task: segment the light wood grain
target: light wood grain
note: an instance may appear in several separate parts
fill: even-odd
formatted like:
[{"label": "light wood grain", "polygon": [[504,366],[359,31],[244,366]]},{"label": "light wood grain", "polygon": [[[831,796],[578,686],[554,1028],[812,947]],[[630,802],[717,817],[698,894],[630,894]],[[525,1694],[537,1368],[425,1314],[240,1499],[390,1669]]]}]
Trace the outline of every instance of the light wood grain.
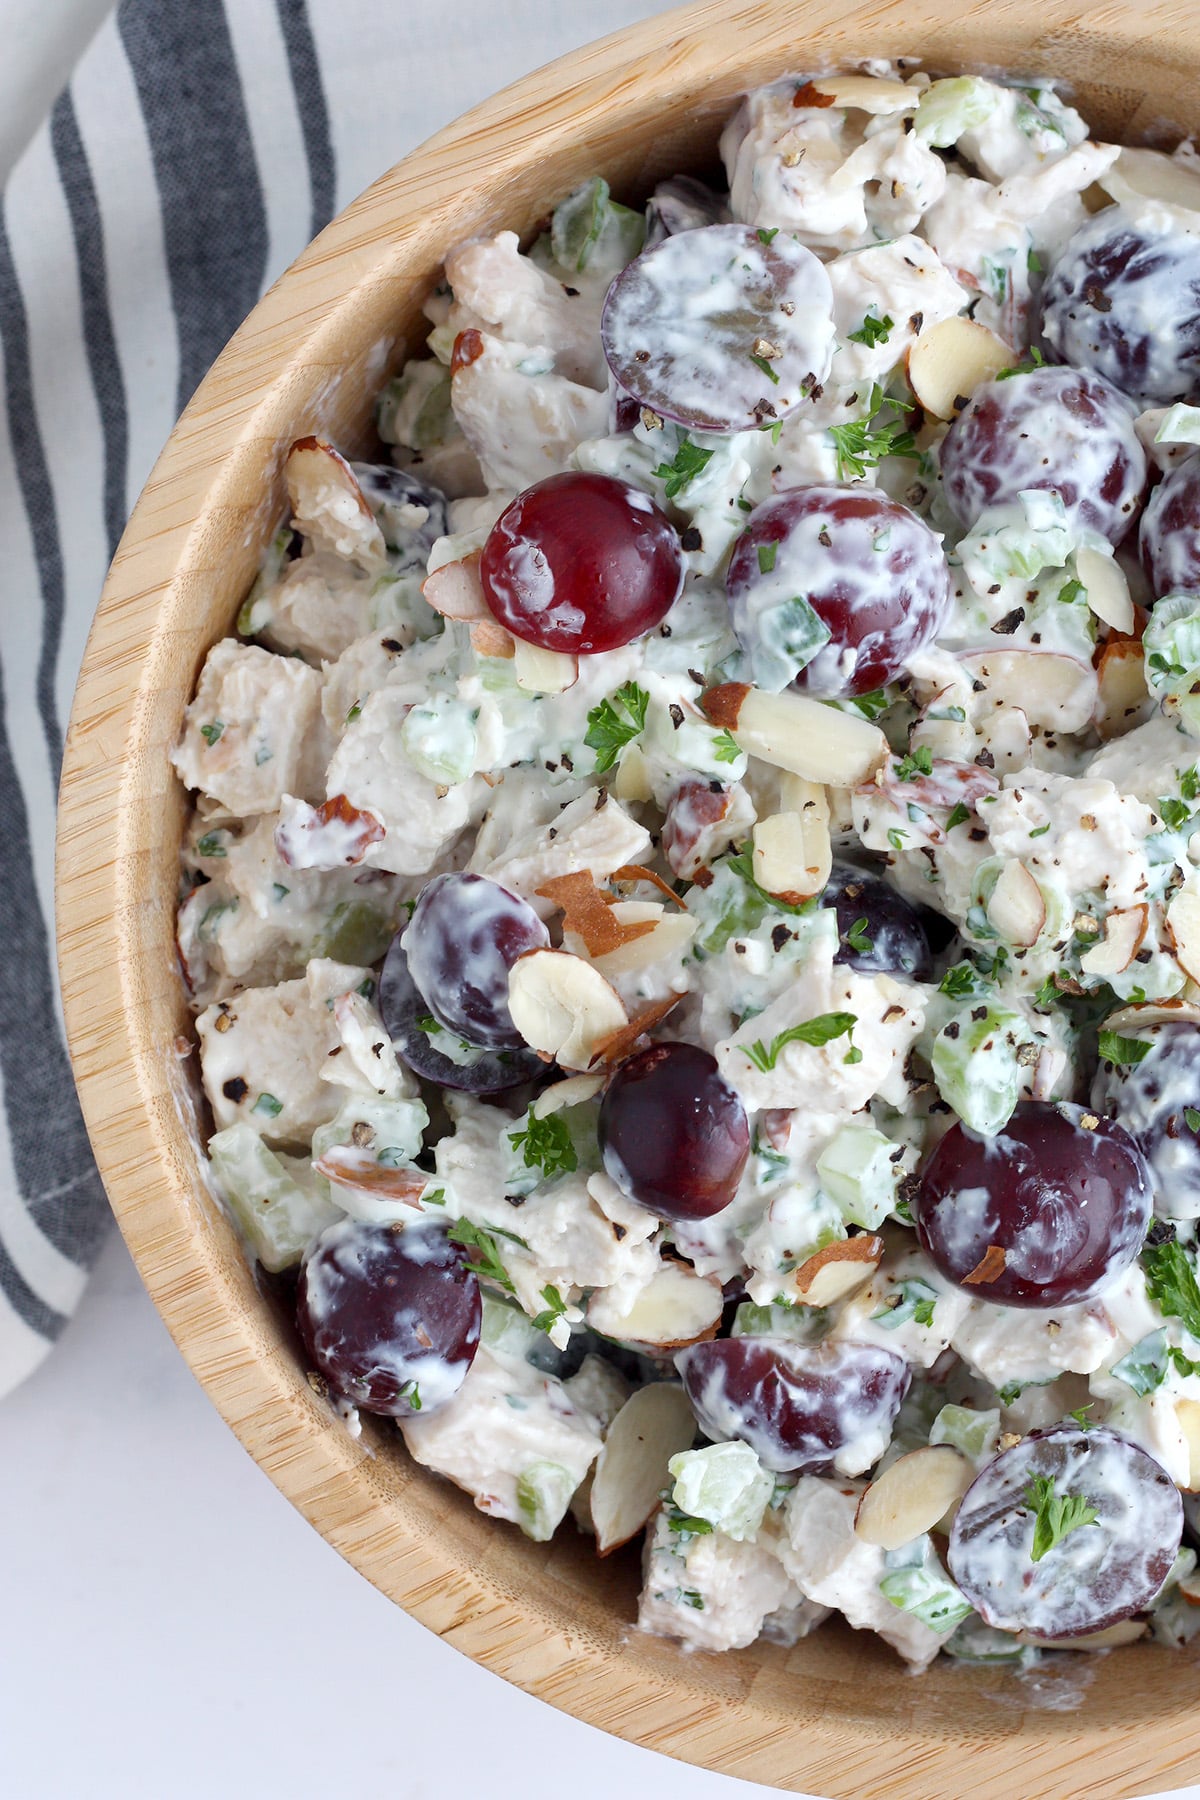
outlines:
[{"label": "light wood grain", "polygon": [[[829,1627],[790,1652],[767,1646],[723,1657],[687,1656],[630,1632],[637,1572],[627,1557],[597,1565],[580,1539],[539,1548],[477,1515],[464,1496],[409,1464],[394,1437],[377,1432],[354,1444],[307,1385],[202,1176],[192,1064],[173,1047],[187,1023],[174,958],[173,915],[183,800],[165,759],[206,648],[227,630],[281,506],[280,446],[315,429],[351,446],[368,441],[369,397],[420,331],[418,308],[450,243],[501,223],[524,232],[577,180],[600,169],[625,195],[680,167],[711,162],[717,129],[740,90],[786,71],[818,72],[872,54],[920,56],[939,69],[1001,69],[1068,76],[1097,131],[1134,138],[1164,122],[1186,128],[1199,122],[1200,12],[1187,4],[1065,5],[1059,0],[877,4],[716,2],[655,19],[542,71],[472,112],[378,181],[333,224],[263,300],[206,379],[166,448],[130,523],[104,591],[76,700],[63,779],[59,845],[59,940],[66,1018],[85,1113],[111,1200],[147,1286],[193,1371],[251,1454],[329,1541],[385,1592],[461,1650],[566,1711],[647,1746],[748,1779],[855,1800],[956,1800],[967,1791],[998,1800],[1109,1800],[1200,1778],[1195,1658],[1148,1646],[1066,1663],[1068,1674],[1029,1679],[941,1666],[914,1682],[876,1639]],[[1051,1703],[1062,1680],[1078,1685],[1079,1705],[1059,1711]]]}]

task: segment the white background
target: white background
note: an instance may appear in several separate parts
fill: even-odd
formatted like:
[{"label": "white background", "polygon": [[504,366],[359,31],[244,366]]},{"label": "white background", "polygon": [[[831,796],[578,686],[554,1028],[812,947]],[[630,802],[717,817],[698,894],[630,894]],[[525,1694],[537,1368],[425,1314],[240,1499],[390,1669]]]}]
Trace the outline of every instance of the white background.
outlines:
[{"label": "white background", "polygon": [[[337,1557],[280,1497],[219,1420],[179,1358],[114,1234],[72,1326],[46,1365],[0,1409],[0,1791],[11,1800],[335,1800],[351,1793],[407,1800],[530,1800],[560,1786],[574,1800],[611,1800],[616,1793],[667,1800],[746,1800],[767,1790],[672,1764],[566,1719],[468,1662],[393,1607]],[[665,7],[639,0],[446,0],[436,9],[391,3],[390,14],[408,36],[367,79],[394,109],[389,154],[342,159],[343,198],[389,159],[499,85],[571,46]],[[105,0],[0,0],[0,180],[106,9]],[[371,0],[339,0],[346,35],[327,65],[335,127],[375,60],[369,37],[352,28]],[[316,14],[334,0],[311,0]]]}]

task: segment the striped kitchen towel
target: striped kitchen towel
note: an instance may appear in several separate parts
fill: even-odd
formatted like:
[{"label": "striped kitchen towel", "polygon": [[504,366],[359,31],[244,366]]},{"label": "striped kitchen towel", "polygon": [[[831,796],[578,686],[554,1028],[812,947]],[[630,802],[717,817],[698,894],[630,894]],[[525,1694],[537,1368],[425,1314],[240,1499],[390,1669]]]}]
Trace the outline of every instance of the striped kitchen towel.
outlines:
[{"label": "striped kitchen towel", "polygon": [[[175,419],[216,354],[261,293],[333,214],[387,165],[477,100],[540,62],[667,6],[657,0],[453,0],[438,9],[373,0],[125,0],[104,22],[6,181],[0,203],[0,548],[5,581],[0,616],[0,925],[0,1395],[34,1369],[76,1305],[108,1218],[72,1085],[57,1002],[52,953],[53,813],[65,722],[95,600],[130,507]],[[81,46],[96,21],[98,0],[52,0],[65,19],[77,10]]]}]

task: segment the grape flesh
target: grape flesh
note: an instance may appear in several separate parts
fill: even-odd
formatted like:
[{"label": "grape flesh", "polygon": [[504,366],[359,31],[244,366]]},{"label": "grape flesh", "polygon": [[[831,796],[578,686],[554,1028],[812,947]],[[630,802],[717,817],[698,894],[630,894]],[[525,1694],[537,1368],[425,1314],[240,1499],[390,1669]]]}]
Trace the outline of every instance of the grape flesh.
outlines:
[{"label": "grape flesh", "polygon": [[461,872],[438,875],[424,887],[403,937],[410,973],[437,1020],[470,1043],[487,1048],[519,1048],[524,1043],[508,1011],[508,984],[511,967],[525,952],[550,946],[548,929],[527,902],[495,882],[477,874]]},{"label": "grape flesh", "polygon": [[794,410],[828,374],[834,349],[833,296],[828,274],[815,254],[781,232],[767,243],[758,231],[741,224],[713,224],[670,234],[635,258],[613,282],[605,303],[600,329],[605,356],[618,385],[656,415],[695,430],[726,433],[762,427]]},{"label": "grape flesh", "polygon": [[775,1472],[809,1473],[829,1469],[838,1455],[861,1450],[856,1473],[867,1467],[881,1455],[910,1382],[909,1364],[892,1351],[872,1345],[836,1340],[806,1346],[790,1340],[756,1336],[715,1340],[690,1346],[678,1354],[675,1361],[703,1432],[715,1441],[739,1439],[752,1447],[765,1467]]},{"label": "grape flesh", "polygon": [[836,909],[840,944],[835,960],[863,973],[885,973],[922,981],[930,980],[934,969],[926,929],[914,905],[882,879],[846,864],[835,864],[822,901]]},{"label": "grape flesh", "polygon": [[709,1218],[732,1202],[749,1154],[749,1123],[742,1103],[708,1052],[690,1044],[673,1042],[652,1045],[621,1062],[604,1096],[599,1117],[599,1139],[605,1170],[620,1189],[648,1210],[665,1219],[690,1220]]},{"label": "grape flesh", "polygon": [[418,1219],[401,1229],[343,1218],[326,1229],[310,1249],[302,1265],[297,1293],[297,1324],[311,1363],[335,1392],[363,1410],[398,1419],[436,1410],[458,1393],[474,1358],[480,1337],[481,1301],[478,1282],[440,1220]]},{"label": "grape flesh", "polygon": [[1149,1054],[1138,1064],[1117,1066],[1102,1062],[1094,1081],[1091,1098],[1096,1110],[1115,1118],[1131,1136],[1150,1167],[1156,1213],[1170,1219],[1200,1219],[1200,1027],[1186,1022],[1164,1021],[1138,1030],[1137,1038],[1150,1044]]},{"label": "grape flesh", "polygon": [[1152,493],[1142,518],[1139,541],[1141,559],[1155,600],[1170,594],[1200,591],[1200,458],[1191,455],[1165,476]]},{"label": "grape flesh", "polygon": [[[1021,1630],[1041,1639],[1071,1638],[1099,1631],[1147,1607],[1163,1584],[1179,1548],[1184,1518],[1180,1495],[1164,1469],[1136,1445],[1108,1429],[1058,1426],[1031,1434],[988,1464],[968,1489],[959,1506],[950,1535],[948,1561],[955,1582],[986,1622],[1005,1631]],[[1054,1500],[1084,1502],[1095,1522],[1080,1523],[1034,1561],[1038,1482],[1051,1482]]]},{"label": "grape flesh", "polygon": [[1069,1102],[1022,1101],[998,1136],[986,1138],[957,1121],[940,1141],[924,1171],[914,1213],[920,1242],[941,1272],[975,1298],[1016,1307],[1047,1308],[1086,1301],[1127,1268],[1138,1254],[1150,1219],[1151,1174],[1136,1143],[1120,1125]]},{"label": "grape flesh", "polygon": [[1062,367],[1045,367],[981,384],[949,430],[941,448],[941,469],[946,500],[963,526],[972,527],[986,508],[1016,502],[1023,489],[1052,490],[1061,496],[1069,521],[1094,530],[1118,545],[1132,527],[1146,485],[1147,457],[1134,429],[1134,411],[1127,399],[1099,374]]},{"label": "grape flesh", "polygon": [[[481,1049],[473,1053],[468,1049],[464,1060],[456,1061],[436,1048],[442,1027],[426,998],[413,981],[401,933],[397,933],[388,950],[380,975],[378,1002],[385,1027],[399,1055],[418,1076],[444,1087],[480,1094],[499,1092],[538,1078],[545,1073],[545,1064],[529,1049]],[[448,1043],[458,1046],[458,1033],[446,1032]]]},{"label": "grape flesh", "polygon": [[594,473],[569,472],[547,478],[521,493],[493,525],[482,554],[480,572],[486,602],[497,620],[519,639],[556,652],[592,654],[620,647],[659,626],[682,590],[686,564],[678,532],[645,492],[615,478]]},{"label": "grape flesh", "polygon": [[1144,409],[1200,396],[1200,240],[1170,224],[1164,212],[1155,223],[1134,219],[1122,209],[1109,209],[1092,216],[1069,240],[1056,261],[1043,290],[1042,336],[1065,361],[1103,376]]},{"label": "grape flesh", "polygon": [[899,677],[912,657],[937,637],[952,600],[951,580],[939,537],[908,508],[879,491],[822,484],[778,494],[754,509],[736,546],[726,579],[733,628],[749,658],[757,684],[777,692],[789,682],[817,698],[843,698],[870,693]]}]

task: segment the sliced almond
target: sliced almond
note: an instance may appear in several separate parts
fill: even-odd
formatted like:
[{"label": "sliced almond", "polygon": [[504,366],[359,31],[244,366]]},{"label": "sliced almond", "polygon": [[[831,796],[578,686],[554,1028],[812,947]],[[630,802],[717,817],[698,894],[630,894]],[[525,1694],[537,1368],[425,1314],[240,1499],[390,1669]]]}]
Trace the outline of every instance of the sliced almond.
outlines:
[{"label": "sliced almond", "polygon": [[773,695],[741,684],[729,684],[709,691],[701,700],[710,721],[733,734],[742,749],[768,763],[823,786],[852,787],[870,778],[886,759],[890,751],[883,733],[869,721],[824,705],[792,690]]},{"label": "sliced almond", "polygon": [[623,750],[613,777],[612,786],[615,797],[624,802],[646,803],[653,798],[653,787],[646,758],[640,746],[636,742],[630,744]]},{"label": "sliced almond", "polygon": [[1158,1023],[1177,1022],[1200,1024],[1200,1004],[1181,997],[1174,997],[1155,1001],[1131,1004],[1114,1012],[1103,1021],[1103,1028],[1121,1034]]},{"label": "sliced almond", "polygon": [[1146,198],[1200,213],[1200,175],[1191,168],[1164,153],[1142,148],[1124,147],[1113,165],[1098,178],[1100,184],[1115,201],[1138,203]]},{"label": "sliced almond", "polygon": [[470,643],[477,654],[499,660],[511,660],[515,657],[516,640],[510,632],[491,617],[470,624]]},{"label": "sliced almond", "polygon": [[542,1091],[530,1108],[533,1117],[542,1119],[567,1108],[583,1104],[596,1097],[604,1085],[604,1077],[596,1075],[579,1074],[555,1083]]},{"label": "sliced almond", "polygon": [[404,1202],[416,1207],[431,1178],[419,1169],[382,1166],[367,1150],[351,1145],[332,1145],[313,1161],[313,1170],[334,1185]]},{"label": "sliced almond", "polygon": [[1082,971],[1105,979],[1126,969],[1141,946],[1146,934],[1149,916],[1149,905],[1141,905],[1109,913],[1105,919],[1103,937],[1080,957],[1080,966]]},{"label": "sliced almond", "polygon": [[1104,741],[1122,735],[1149,716],[1154,704],[1146,686],[1142,644],[1131,640],[1110,638],[1101,649],[1097,666],[1099,692],[1095,722],[1100,735]]},{"label": "sliced almond", "polygon": [[379,572],[388,564],[384,537],[360,485],[347,460],[329,443],[312,435],[293,442],[285,462],[284,475],[294,524],[314,546],[355,562],[370,572]]},{"label": "sliced almond", "polygon": [[983,325],[962,316],[952,316],[929,327],[916,338],[908,353],[907,374],[913,393],[925,411],[943,420],[953,419],[970,398],[976,388],[1019,360],[1017,353],[996,334]]},{"label": "sliced almond", "polygon": [[428,604],[442,616],[458,620],[470,621],[489,620],[492,616],[485,600],[479,572],[481,553],[475,552],[469,556],[446,564],[427,576],[422,586],[422,594]]},{"label": "sliced almond", "polygon": [[1092,718],[1097,696],[1097,684],[1094,669],[1076,659],[1052,652],[1016,648],[967,654],[960,660],[970,678],[998,691],[1004,702],[1020,704],[1031,725],[1067,732],[1082,731]]},{"label": "sliced almond", "polygon": [[672,993],[648,1004],[624,1024],[596,1045],[589,1066],[597,1064],[613,1065],[623,1059],[632,1049],[638,1039],[652,1029],[679,1004],[683,997],[682,993]]},{"label": "sliced almond", "polygon": [[356,808],[343,793],[334,796],[315,808],[305,801],[285,794],[280,809],[280,821],[274,832],[275,849],[284,863],[295,869],[329,870],[359,864],[371,845],[382,840],[386,834],[382,821],[370,811]]},{"label": "sliced almond", "polygon": [[1045,925],[1046,913],[1045,901],[1035,879],[1018,859],[1008,859],[1003,865],[986,908],[988,921],[1006,942],[1018,948],[1026,948],[1035,943]]},{"label": "sliced almond", "polygon": [[803,1305],[825,1308],[862,1286],[874,1274],[882,1258],[884,1246],[882,1238],[869,1233],[862,1234],[827,1245],[798,1268],[792,1278],[796,1299]]},{"label": "sliced almond", "polygon": [[1077,576],[1084,586],[1089,607],[1101,622],[1120,633],[1131,633],[1135,620],[1134,606],[1125,574],[1114,557],[1104,555],[1093,548],[1078,549],[1075,560]]},{"label": "sliced almond", "polygon": [[634,1392],[612,1421],[595,1465],[591,1496],[591,1512],[598,1555],[605,1556],[630,1540],[643,1528],[657,1507],[662,1490],[669,1485],[669,1458],[691,1448],[696,1434],[695,1416],[683,1388],[672,1383],[653,1383]]},{"label": "sliced almond", "polygon": [[1020,1641],[1040,1648],[1062,1650],[1098,1651],[1125,1646],[1145,1637],[1149,1629],[1147,1621],[1126,1617],[1100,1631],[1076,1637],[1053,1639],[1038,1638],[1026,1633],[1017,1634]]},{"label": "sliced almond", "polygon": [[1200,893],[1185,887],[1174,896],[1166,910],[1165,923],[1175,959],[1179,966],[1192,982],[1200,979]]},{"label": "sliced almond", "polygon": [[539,949],[520,957],[509,973],[509,1008],[515,1026],[530,1047],[567,1068],[585,1071],[601,1046],[627,1023],[625,1008],[615,990],[591,963],[562,951]]},{"label": "sliced almond", "polygon": [[894,79],[851,73],[817,78],[807,85],[817,94],[836,105],[878,115],[883,115],[915,110],[920,97],[918,91]]},{"label": "sliced almond", "polygon": [[590,873],[584,870],[553,878],[536,890],[537,895],[549,900],[563,911],[563,931],[580,938],[589,957],[604,955],[633,940],[649,934],[654,928],[654,920],[621,920],[613,906],[600,891]]},{"label": "sliced almond", "polygon": [[756,882],[766,892],[794,905],[823,891],[832,870],[832,850],[824,788],[810,782],[802,782],[811,795],[804,803],[803,810],[787,810],[759,820],[753,830],[753,871]]},{"label": "sliced almond", "polygon": [[1188,1448],[1189,1460],[1189,1472],[1185,1491],[1194,1493],[1200,1491],[1200,1402],[1188,1399],[1177,1400],[1175,1407],[1176,1417]]},{"label": "sliced almond", "polygon": [[975,1477],[975,1469],[969,1461],[949,1445],[935,1445],[909,1452],[890,1465],[863,1493],[856,1512],[854,1530],[859,1538],[886,1551],[898,1550],[934,1528],[955,1503],[960,1500]]},{"label": "sliced almond", "polygon": [[[657,1350],[671,1350],[714,1337],[723,1312],[723,1294],[718,1278],[702,1276],[678,1263],[663,1264],[626,1310],[615,1317],[607,1308],[597,1310],[596,1329],[621,1342],[644,1345]],[[589,1320],[593,1320],[593,1309],[589,1306]]]},{"label": "sliced almond", "polygon": [[[650,933],[594,959],[607,978],[631,974],[679,954],[686,948],[698,929],[699,919],[686,912],[666,912],[660,905]],[[616,904],[612,910],[623,923],[636,906],[644,911],[650,903],[627,902]]]},{"label": "sliced almond", "polygon": [[578,681],[579,665],[577,656],[549,650],[517,638],[514,642],[514,673],[517,686],[528,693],[555,694],[565,692]]},{"label": "sliced almond", "polygon": [[677,906],[682,906],[683,902],[680,896],[659,874],[642,865],[626,864],[617,868],[609,878],[613,885],[630,885],[643,882],[655,887],[667,900],[672,902]]},{"label": "sliced almond", "polygon": [[1200,1606],[1200,1569],[1193,1570],[1191,1574],[1181,1577],[1176,1585],[1182,1597],[1191,1605]]},{"label": "sliced almond", "polygon": [[992,1243],[987,1248],[983,1256],[973,1269],[962,1278],[963,1285],[986,1285],[996,1280],[1003,1272],[1006,1265],[1006,1251],[1002,1246]]}]

